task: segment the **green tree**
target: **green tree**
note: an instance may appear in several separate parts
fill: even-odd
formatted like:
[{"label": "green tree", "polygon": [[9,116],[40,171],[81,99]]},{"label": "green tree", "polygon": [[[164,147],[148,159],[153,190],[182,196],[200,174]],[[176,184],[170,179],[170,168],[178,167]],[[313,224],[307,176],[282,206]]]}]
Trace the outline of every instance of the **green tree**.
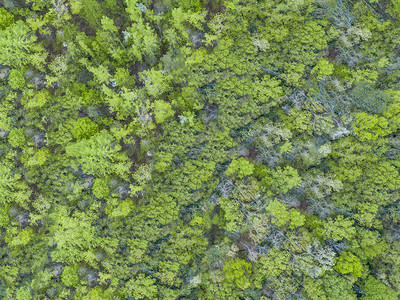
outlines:
[{"label": "green tree", "polygon": [[271,214],[272,218],[272,223],[280,227],[286,226],[287,224],[289,228],[294,229],[301,226],[305,225],[305,217],[301,213],[294,209],[287,210],[286,206],[276,200],[271,201],[268,206],[266,207],[266,211]]},{"label": "green tree", "polygon": [[135,279],[131,279],[126,285],[125,289],[127,290],[126,294],[135,298],[136,299],[154,299],[158,294],[158,290],[156,285],[155,284],[156,280],[147,276],[143,274],[139,274]]},{"label": "green tree", "polygon": [[8,79],[8,83],[11,88],[16,89],[22,90],[25,86],[26,84],[24,76],[24,69],[20,68],[16,69],[14,69],[10,70]]},{"label": "green tree", "polygon": [[0,32],[0,64],[9,65],[15,67],[20,67],[24,65],[31,64],[38,68],[42,68],[47,55],[44,49],[40,43],[34,43],[38,39],[35,35],[30,33],[29,28],[23,21],[19,20],[1,31]]},{"label": "green tree", "polygon": [[251,287],[251,283],[249,279],[252,269],[251,264],[245,261],[238,258],[233,258],[225,263],[223,269],[226,280],[229,282],[235,283],[241,290]]},{"label": "green tree", "polygon": [[327,299],[331,300],[338,299],[356,300],[357,296],[353,290],[352,283],[348,281],[345,277],[340,277],[333,273],[329,273],[323,276],[323,286],[326,293]]},{"label": "green tree", "polygon": [[88,139],[89,138],[98,132],[98,125],[89,119],[90,118],[84,117],[86,118],[80,118],[74,122],[74,126],[72,131],[73,135],[76,140]]},{"label": "green tree", "polygon": [[334,267],[335,270],[343,274],[351,274],[357,277],[361,277],[363,269],[363,266],[360,261],[358,257],[357,257],[351,253],[347,252],[343,252],[339,257],[338,261]]},{"label": "green tree", "polygon": [[271,184],[271,188],[272,190],[277,192],[278,193],[286,193],[293,188],[296,188],[301,186],[302,180],[300,176],[298,175],[298,171],[290,166],[286,166],[285,168],[278,167],[275,172],[274,170],[272,173],[271,180],[272,180]]},{"label": "green tree", "polygon": [[3,7],[1,8],[0,9],[0,30],[4,30],[7,27],[13,24],[14,22],[14,15],[9,12]]},{"label": "green tree", "polygon": [[237,177],[241,179],[254,173],[254,165],[246,159],[242,157],[238,158],[240,159],[233,159],[229,166],[225,172],[226,175],[232,177]]},{"label": "green tree", "polygon": [[162,100],[156,100],[154,103],[154,111],[155,119],[157,123],[163,123],[165,120],[174,115],[174,111],[172,108],[171,104]]},{"label": "green tree", "polygon": [[64,266],[62,272],[62,281],[65,285],[74,287],[75,286],[79,283],[79,279],[77,271],[75,267],[71,266]]},{"label": "green tree", "polygon": [[113,173],[116,167],[115,162],[125,162],[128,160],[126,156],[119,153],[121,146],[115,143],[113,137],[105,130],[103,130],[88,139],[85,139],[72,144],[67,145],[66,149],[66,153],[69,157],[74,158],[73,166],[77,167],[81,166],[84,172],[95,175],[100,175],[102,176]]},{"label": "green tree", "polygon": [[397,292],[384,284],[372,276],[370,274],[364,282],[363,287],[365,294],[361,296],[361,300],[394,300],[398,299],[398,292]]},{"label": "green tree", "polygon": [[328,238],[332,239],[335,241],[339,241],[345,239],[349,241],[353,239],[356,234],[356,229],[353,225],[355,221],[345,218],[341,215],[337,216],[334,220],[330,218],[329,217],[328,222],[324,223],[324,235]]},{"label": "green tree", "polygon": [[30,288],[26,286],[22,286],[24,287],[19,288],[16,294],[16,299],[19,300],[29,300],[33,299],[32,296]]},{"label": "green tree", "polygon": [[384,91],[380,90],[376,90],[372,84],[367,82],[359,82],[354,89],[350,92],[350,96],[355,106],[360,109],[376,114],[381,114],[386,108],[390,99],[389,95]]}]

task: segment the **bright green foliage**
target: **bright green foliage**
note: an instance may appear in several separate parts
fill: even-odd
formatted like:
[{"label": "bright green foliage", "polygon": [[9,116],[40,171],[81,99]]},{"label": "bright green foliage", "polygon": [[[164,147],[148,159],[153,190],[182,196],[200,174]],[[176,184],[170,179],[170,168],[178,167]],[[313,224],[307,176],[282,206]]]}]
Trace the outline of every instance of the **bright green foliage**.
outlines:
[{"label": "bright green foliage", "polygon": [[352,284],[346,277],[342,277],[336,276],[332,273],[328,273],[323,278],[323,286],[327,296],[328,300],[344,299],[351,300],[355,300],[358,298],[353,290]]},{"label": "bright green foliage", "polygon": [[367,227],[372,227],[375,222],[374,221],[378,211],[378,206],[377,204],[365,203],[360,203],[358,206],[358,212],[354,217],[360,224],[361,225]]},{"label": "bright green foliage", "polygon": [[337,262],[335,266],[334,267],[335,270],[343,274],[351,274],[354,276],[359,277],[362,275],[363,267],[358,257],[349,252],[343,252],[339,257]]},{"label": "bright green foliage", "polygon": [[284,121],[287,125],[287,128],[292,131],[297,131],[303,133],[303,132],[307,132],[311,129],[310,126],[312,115],[309,111],[301,111],[296,109],[292,109],[287,117],[286,115]]},{"label": "bright green foliage", "polygon": [[251,264],[241,259],[237,258],[233,258],[225,263],[223,267],[224,276],[228,282],[234,283],[242,290],[250,287],[251,283],[249,279],[251,272]]},{"label": "bright green foliage", "polygon": [[236,177],[241,179],[254,173],[254,165],[246,159],[242,157],[238,158],[240,159],[233,159],[229,166],[225,172],[226,175],[232,177]]},{"label": "bright green foliage", "polygon": [[260,266],[258,270],[262,276],[267,278],[271,277],[275,277],[279,276],[285,272],[290,273],[290,269],[289,265],[290,259],[290,253],[282,251],[278,251],[273,248],[266,256],[262,256],[259,261]]},{"label": "bright green foliage", "polygon": [[305,223],[305,216],[303,215],[298,211],[294,209],[290,209],[289,211],[290,223],[289,227],[290,229],[294,229],[298,227],[303,226]]},{"label": "bright green foliage", "polygon": [[162,100],[156,100],[154,103],[154,113],[155,119],[157,123],[163,123],[165,120],[174,115],[174,111],[172,108],[171,104]]},{"label": "bright green foliage", "polygon": [[119,204],[118,207],[115,208],[110,215],[110,217],[115,217],[113,218],[120,217],[125,217],[129,215],[132,210],[134,205],[133,202],[128,199]]},{"label": "bright green foliage", "polygon": [[159,152],[156,155],[156,160],[154,165],[157,171],[160,172],[164,172],[168,167],[171,163],[173,157],[173,153]]},{"label": "bright green foliage", "polygon": [[143,274],[139,274],[139,276],[135,279],[130,280],[126,285],[126,294],[131,297],[133,297],[136,299],[153,299],[157,297],[158,291],[157,287],[155,284],[155,279],[153,279]]},{"label": "bright green foliage", "polygon": [[54,260],[66,263],[74,263],[83,259],[87,259],[91,256],[88,250],[96,246],[95,233],[94,229],[91,225],[90,219],[82,212],[76,212],[70,218],[68,215],[69,213],[65,207],[60,207],[59,210],[51,214],[50,217],[54,222],[53,226],[54,234],[52,241],[56,247],[54,251],[52,251],[51,255]]},{"label": "bright green foliage", "polygon": [[275,104],[276,105],[274,102],[278,101],[283,95],[283,90],[281,86],[280,85],[280,81],[270,77],[269,75],[264,75],[261,79],[261,80],[256,79],[258,80],[255,82],[255,95],[259,101],[269,103],[271,106]]},{"label": "bright green foliage", "polygon": [[170,82],[172,78],[170,75],[166,74],[165,75],[163,71],[145,71],[140,74],[141,78],[145,81],[145,86],[147,91],[150,96],[155,97],[159,97],[163,94],[169,90]]},{"label": "bright green foliage", "polygon": [[158,38],[153,29],[149,25],[148,23],[145,23],[141,15],[139,6],[137,8],[138,1],[134,0],[126,0],[126,11],[128,15],[132,22],[132,24],[128,29],[127,27],[126,42],[129,48],[128,54],[140,61],[145,57],[152,58],[156,53],[158,49]]},{"label": "bright green foliage", "polygon": [[285,153],[286,154],[291,152],[292,150],[293,145],[292,144],[291,142],[285,142],[280,148],[280,152],[281,154]]},{"label": "bright green foliage", "polygon": [[164,225],[171,222],[176,219],[179,212],[179,207],[178,207],[175,199],[166,193],[161,193],[154,197],[146,208],[146,216],[152,219],[156,222]]},{"label": "bright green foliage", "polygon": [[396,16],[395,17],[399,18],[400,14],[400,1],[398,0],[391,0],[392,8],[391,6],[392,15]]},{"label": "bright green foliage", "polygon": [[325,59],[321,59],[313,69],[312,68],[311,75],[317,76],[317,79],[322,79],[323,76],[331,75],[333,74],[334,66],[330,62]]},{"label": "bright green foliage", "polygon": [[93,185],[92,190],[93,195],[98,198],[106,198],[109,194],[110,190],[108,184],[108,180],[105,178],[96,178],[94,181]]},{"label": "bright green foliage", "polygon": [[308,277],[304,280],[304,291],[311,300],[326,300],[327,298],[321,280],[316,279]]},{"label": "bright green foliage", "polygon": [[266,211],[270,213],[272,217],[272,223],[278,226],[278,227],[282,227],[288,224],[289,228],[294,229],[301,226],[305,224],[305,217],[299,212],[294,209],[287,210],[284,204],[281,203],[276,200],[274,200],[266,207]]},{"label": "bright green foliage", "polygon": [[26,286],[22,286],[24,287],[19,288],[16,294],[16,299],[19,300],[29,300],[33,299],[32,297],[30,288]]},{"label": "bright green foliage", "polygon": [[37,67],[44,64],[43,63],[46,57],[43,47],[39,43],[35,43],[37,37],[30,33],[28,26],[27,27],[23,21],[20,20],[0,32],[0,64],[9,65],[15,67],[19,67],[23,65],[31,64]]},{"label": "bright green foliage", "polygon": [[10,242],[8,242],[9,246],[13,247],[20,246],[24,246],[28,244],[32,239],[34,235],[34,231],[31,227],[27,227],[21,231],[16,236],[12,238]]},{"label": "bright green foliage", "polygon": [[10,200],[12,193],[15,189],[17,186],[17,180],[20,179],[21,175],[17,174],[13,174],[10,168],[2,164],[0,164],[0,178],[1,200],[3,204],[5,200]]},{"label": "bright green foliage", "polygon": [[361,239],[358,244],[360,248],[357,252],[358,256],[363,259],[372,259],[379,255],[386,250],[387,246],[385,242],[380,238],[379,237],[379,233],[374,231],[362,230],[360,228],[361,234]]},{"label": "bright green foliage", "polygon": [[8,140],[9,144],[13,147],[23,147],[25,144],[25,134],[24,136],[25,129],[23,128],[17,128],[19,129],[15,129],[11,130],[8,136]]},{"label": "bright green foliage", "polygon": [[293,188],[297,188],[301,185],[302,181],[301,177],[298,175],[298,171],[290,166],[286,166],[285,168],[278,167],[276,170],[272,172],[272,176],[271,181],[272,179],[271,188],[272,190],[277,192],[278,193],[286,193]]},{"label": "bright green foliage", "polygon": [[77,163],[81,166],[84,172],[95,175],[97,174],[103,176],[112,172],[114,168],[113,162],[118,161],[124,161],[125,157],[118,154],[118,152],[121,148],[121,146],[114,143],[112,136],[107,131],[103,130],[93,136],[89,139],[82,140],[76,143],[68,145],[66,148],[66,152],[68,156],[75,158]]},{"label": "bright green foliage", "polygon": [[334,220],[330,218],[328,222],[324,223],[325,231],[324,229],[324,234],[328,238],[332,239],[335,241],[339,241],[345,239],[349,241],[351,241],[355,235],[357,230],[353,227],[354,221],[347,219],[340,215],[336,218]]},{"label": "bright green foliage", "polygon": [[69,266],[64,266],[62,272],[62,278],[61,276],[62,281],[65,285],[73,287],[77,285],[79,281],[79,279],[77,271],[75,267]]},{"label": "bright green foliage", "polygon": [[0,7],[0,30],[4,30],[7,27],[14,23],[14,15],[13,15],[7,11],[3,6],[1,9]]},{"label": "bright green foliage", "polygon": [[398,92],[393,91],[390,93],[391,103],[389,103],[385,111],[383,112],[383,116],[388,119],[389,123],[389,125],[392,129],[393,133],[394,132],[399,128],[400,128],[400,118],[399,114],[400,110],[400,105],[399,96],[400,96]]},{"label": "bright green foliage", "polygon": [[180,284],[182,280],[176,276],[179,270],[179,263],[176,262],[164,261],[160,263],[158,274],[156,272],[156,276],[162,283],[167,284],[170,286],[174,285],[178,285]]},{"label": "bright green foliage", "polygon": [[365,112],[361,113],[357,113],[356,116],[353,127],[355,133],[361,141],[372,141],[376,140],[380,137],[387,135],[392,132],[390,131],[389,124],[386,118],[369,114]]},{"label": "bright green foliage", "polygon": [[111,77],[111,75],[110,75],[107,67],[103,65],[99,65],[98,67],[88,67],[88,70],[93,73],[94,76],[97,82],[100,84],[104,83],[109,81]]},{"label": "bright green foliage", "polygon": [[42,166],[51,155],[50,151],[46,148],[43,148],[38,151],[30,158],[28,160],[26,164],[26,166],[31,167],[37,167]]},{"label": "bright green foliage", "polygon": [[398,292],[397,292],[376,279],[372,276],[368,276],[368,277],[365,281],[363,287],[364,292],[365,294],[359,299],[366,300],[394,300],[398,299]]},{"label": "bright green foliage", "polygon": [[88,139],[89,138],[98,132],[98,125],[89,119],[90,118],[84,117],[86,118],[80,118],[76,121],[74,123],[73,132],[72,130],[73,135],[76,140]]},{"label": "bright green foliage", "polygon": [[25,81],[24,74],[24,70],[22,69],[11,69],[9,73],[8,82],[9,86],[14,89],[23,89],[26,83]]},{"label": "bright green foliage", "polygon": [[238,226],[243,220],[243,213],[240,209],[240,203],[237,201],[233,200],[229,198],[224,198],[220,200],[221,209],[222,208],[224,212],[224,218],[226,221],[226,230],[230,232],[234,232],[237,230]]},{"label": "bright green foliage", "polygon": [[134,85],[135,81],[134,78],[131,77],[127,69],[123,68],[117,68],[114,77],[115,78],[118,85],[120,86],[124,86],[128,88]]},{"label": "bright green foliage", "polygon": [[25,106],[28,108],[40,108],[44,106],[51,96],[49,92],[46,90],[42,90],[36,94],[33,98],[29,99]]}]

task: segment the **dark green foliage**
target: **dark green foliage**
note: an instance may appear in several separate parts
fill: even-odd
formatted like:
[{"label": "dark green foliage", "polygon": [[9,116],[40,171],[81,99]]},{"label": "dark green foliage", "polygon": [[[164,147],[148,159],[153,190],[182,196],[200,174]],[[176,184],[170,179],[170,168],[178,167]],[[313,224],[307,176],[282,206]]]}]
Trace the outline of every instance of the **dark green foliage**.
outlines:
[{"label": "dark green foliage", "polygon": [[384,91],[378,90],[375,89],[372,83],[365,82],[361,82],[356,84],[355,88],[350,92],[350,96],[355,106],[360,109],[366,111],[377,114],[381,114],[385,110],[390,99],[388,94]]}]

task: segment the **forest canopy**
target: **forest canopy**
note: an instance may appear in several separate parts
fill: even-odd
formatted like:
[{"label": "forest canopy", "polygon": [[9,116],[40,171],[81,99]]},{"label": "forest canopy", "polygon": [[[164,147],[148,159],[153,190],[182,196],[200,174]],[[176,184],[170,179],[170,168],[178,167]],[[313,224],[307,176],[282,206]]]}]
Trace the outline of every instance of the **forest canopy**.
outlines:
[{"label": "forest canopy", "polygon": [[0,298],[8,300],[71,299],[137,300],[146,299],[397,300],[400,292],[400,139],[397,135],[400,126],[400,0],[1,0],[0,8]]}]

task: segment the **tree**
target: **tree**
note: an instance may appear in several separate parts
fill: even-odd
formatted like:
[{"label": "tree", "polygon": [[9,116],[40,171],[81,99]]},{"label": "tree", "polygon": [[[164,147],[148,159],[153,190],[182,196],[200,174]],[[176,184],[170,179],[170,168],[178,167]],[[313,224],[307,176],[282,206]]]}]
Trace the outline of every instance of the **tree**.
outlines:
[{"label": "tree", "polygon": [[[87,261],[90,256],[90,250],[97,246],[98,242],[96,241],[94,227],[92,227],[90,218],[85,213],[79,212],[74,213],[71,218],[69,215],[70,213],[68,208],[60,206],[58,210],[51,214],[50,217],[54,222],[53,229],[54,234],[52,238],[53,243],[56,247],[54,251],[51,254],[53,260],[64,263],[73,264],[80,261]],[[67,274],[73,272],[72,269],[67,269],[65,280],[77,281],[75,275]]]},{"label": "tree", "polygon": [[227,281],[230,282],[235,283],[239,288],[243,290],[250,287],[251,283],[249,279],[251,272],[251,264],[245,261],[238,258],[233,258],[225,263],[223,269],[224,274]]},{"label": "tree", "polygon": [[256,0],[169,0],[165,1],[135,0],[2,0],[0,11],[0,298],[9,299],[269,299],[273,300],[298,299],[341,300],[396,298],[400,287],[399,223],[400,149],[399,35],[397,0],[260,1]]},{"label": "tree", "polygon": [[18,181],[22,176],[19,174],[14,174],[10,168],[2,164],[0,164],[0,186],[1,194],[0,198],[2,203],[4,204],[13,200],[13,196],[15,190],[22,185]]},{"label": "tree", "polygon": [[283,274],[290,274],[291,271],[290,266],[290,254],[285,251],[280,251],[273,249],[266,255],[261,257],[258,263],[259,264],[258,271],[262,277],[267,278],[273,277],[277,277]]},{"label": "tree", "polygon": [[303,226],[305,222],[305,217],[301,213],[294,209],[287,210],[284,204],[281,203],[276,200],[270,202],[268,206],[266,207],[266,211],[270,213],[272,217],[272,223],[280,227],[287,225],[289,228],[294,229],[298,227]]},{"label": "tree", "polygon": [[374,89],[373,84],[366,82],[358,82],[355,88],[350,92],[350,96],[355,106],[360,109],[376,114],[381,114],[386,108],[390,99],[389,95],[384,91]]},{"label": "tree", "polygon": [[236,159],[232,160],[232,161],[229,166],[225,172],[226,175],[232,177],[237,177],[241,179],[254,173],[254,165],[244,158],[240,156],[240,158],[236,160]]},{"label": "tree", "polygon": [[324,235],[328,238],[332,239],[335,241],[339,241],[345,239],[349,241],[353,239],[356,234],[356,229],[357,228],[353,227],[354,221],[351,220],[343,217],[344,216],[340,215],[338,217],[333,220],[334,219],[328,218],[328,222],[324,223]]},{"label": "tree", "polygon": [[364,281],[363,288],[365,294],[361,296],[361,300],[394,300],[398,299],[398,292],[397,292],[384,284],[372,276],[368,276],[366,280]]},{"label": "tree", "polygon": [[323,288],[323,284],[322,280],[306,277],[304,281],[304,293],[312,300],[325,300],[327,299],[326,294]]},{"label": "tree", "polygon": [[357,277],[361,277],[363,269],[363,267],[358,257],[357,257],[351,253],[347,252],[344,252],[339,256],[338,261],[334,267],[335,270],[343,274],[351,274]]},{"label": "tree", "polygon": [[98,125],[89,119],[90,118],[84,117],[86,118],[80,118],[74,122],[74,126],[72,131],[73,135],[76,140],[87,139],[89,138],[98,132]]},{"label": "tree", "polygon": [[47,55],[43,47],[39,43],[35,43],[37,37],[31,33],[28,26],[23,21],[19,20],[1,31],[0,32],[0,64],[9,65],[15,67],[20,67],[24,65],[31,64],[38,68],[42,68]]},{"label": "tree", "polygon": [[1,8],[0,9],[0,30],[3,30],[14,23],[14,15],[9,12],[3,7]]},{"label": "tree", "polygon": [[271,189],[276,192],[285,194],[286,193],[293,188],[297,188],[301,185],[302,181],[301,177],[298,175],[298,171],[290,166],[286,166],[285,168],[278,167],[276,170],[272,172],[271,185]]},{"label": "tree", "polygon": [[133,297],[136,299],[152,299],[156,297],[157,297],[158,293],[159,293],[156,285],[155,284],[156,280],[147,276],[143,274],[139,274],[135,279],[131,279],[125,286],[126,292],[125,292],[129,297]]},{"label": "tree", "polygon": [[8,136],[8,143],[13,147],[18,147],[20,148],[24,146],[26,142],[25,135],[24,136],[25,130],[25,128],[16,128],[12,130],[11,130]]},{"label": "tree", "polygon": [[31,292],[30,288],[26,286],[23,286],[19,288],[16,294],[16,299],[19,300],[31,300],[32,298]]},{"label": "tree", "polygon": [[127,0],[126,2],[127,4],[126,11],[128,15],[132,22],[132,24],[126,31],[126,42],[128,49],[128,54],[133,56],[137,60],[142,61],[143,58],[146,57],[151,60],[156,55],[159,45],[159,40],[153,29],[144,20],[141,14],[140,9],[136,6],[139,2],[136,0]]},{"label": "tree", "polygon": [[86,173],[103,176],[112,173],[115,169],[114,162],[127,162],[127,157],[118,153],[122,146],[114,143],[113,137],[105,130],[103,130],[88,139],[84,139],[73,144],[72,143],[66,146],[66,153],[68,156],[77,159],[73,163],[73,167],[82,167],[82,170]]},{"label": "tree", "polygon": [[74,287],[75,286],[79,283],[79,277],[76,268],[71,266],[64,266],[62,272],[62,281],[65,285]]},{"label": "tree", "polygon": [[340,277],[333,273],[329,273],[323,276],[323,286],[328,300],[341,299],[356,300],[357,297],[352,287],[352,283],[344,277]]},{"label": "tree", "polygon": [[22,68],[16,68],[9,71],[8,83],[11,88],[16,89],[22,90],[25,87],[26,83],[24,76],[24,71],[26,71]]},{"label": "tree", "polygon": [[157,123],[163,123],[165,120],[174,115],[174,111],[172,108],[171,104],[162,100],[156,100],[154,103],[154,111],[155,119]]},{"label": "tree", "polygon": [[315,67],[312,69],[311,74],[312,75],[317,76],[315,77],[319,80],[323,78],[323,76],[333,75],[334,66],[325,59],[320,59]]}]

